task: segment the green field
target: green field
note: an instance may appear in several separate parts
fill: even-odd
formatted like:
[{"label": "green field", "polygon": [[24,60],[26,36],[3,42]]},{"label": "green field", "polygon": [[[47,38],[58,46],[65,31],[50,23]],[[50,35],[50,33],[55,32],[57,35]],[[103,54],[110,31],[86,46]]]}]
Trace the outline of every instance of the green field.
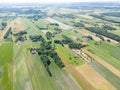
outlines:
[{"label": "green field", "polygon": [[115,30],[111,31],[107,31],[109,32],[117,35],[120,35],[120,30]]},{"label": "green field", "polygon": [[[28,44],[27,41],[25,45],[25,43],[21,45],[22,49],[20,52],[18,58],[17,56],[14,62],[14,66],[13,64],[14,68],[14,79],[15,77],[14,88],[16,90],[22,90],[20,89],[24,90],[26,88],[33,88],[35,90],[58,90],[65,89],[65,90],[69,88],[69,90],[74,90],[72,89],[79,90],[80,90],[80,88],[76,81],[74,81],[74,80],[70,74],[68,73],[66,69],[61,69],[54,63],[52,59],[51,58],[51,62],[50,69],[52,73],[52,77],[50,77],[45,68],[43,64],[38,55],[31,55],[29,51],[27,51],[27,47],[28,49],[31,45],[36,46],[37,46],[37,44],[31,43]],[[16,49],[14,48],[16,51],[21,49]],[[73,83],[70,83],[71,82]]]},{"label": "green field", "polygon": [[22,20],[21,20],[23,24],[25,29],[23,29],[27,31],[28,35],[37,35],[41,34],[41,32],[30,20],[26,18],[22,18]]},{"label": "green field", "polygon": [[0,46],[0,71],[1,75],[0,80],[0,87],[1,85],[0,89],[6,90],[10,89],[8,90],[11,90],[13,89],[12,85],[13,87],[13,79],[12,68],[13,54],[13,43],[11,42],[2,42]]},{"label": "green field", "polygon": [[69,50],[68,50],[64,47],[59,44],[54,45],[56,46],[56,47],[58,51],[59,49],[60,53],[61,51],[65,58],[66,57],[68,59],[71,64],[75,66],[82,65],[84,63],[81,59],[80,61],[80,58],[76,56]]},{"label": "green field", "polygon": [[4,43],[0,43],[0,63],[9,62],[11,62],[13,59],[13,43],[11,42],[2,42]]},{"label": "green field", "polygon": [[[89,47],[86,48],[92,53],[100,57],[107,62],[112,65],[116,68],[120,70],[120,60],[118,59],[116,59],[119,58],[119,53],[118,54],[119,51],[119,49],[117,50],[118,52],[114,53],[112,52],[115,50],[115,47],[103,42],[103,44],[99,45],[95,45],[95,42],[94,41],[90,41],[89,43]],[[114,57],[118,57],[116,58]],[[116,48],[117,49],[117,46]]]}]

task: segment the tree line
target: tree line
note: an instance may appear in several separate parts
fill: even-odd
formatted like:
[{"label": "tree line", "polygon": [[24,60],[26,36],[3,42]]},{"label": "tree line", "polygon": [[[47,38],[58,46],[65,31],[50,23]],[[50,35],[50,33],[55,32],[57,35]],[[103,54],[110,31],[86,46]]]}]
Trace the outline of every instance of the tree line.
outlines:
[{"label": "tree line", "polygon": [[79,43],[74,42],[72,39],[64,35],[63,34],[63,39],[61,40],[54,40],[54,43],[58,44],[62,44],[60,45],[64,46],[64,44],[68,44],[69,48],[74,49],[80,49],[86,46]]},{"label": "tree line", "polygon": [[111,20],[106,18],[105,19],[103,15],[92,15],[94,14],[90,15],[90,16],[100,19],[111,22],[116,23],[120,23],[120,21]]},{"label": "tree line", "polygon": [[97,34],[99,34],[107,37],[117,41],[120,42],[120,36],[112,33],[109,33],[106,29],[97,27],[85,27],[85,29],[86,29]]}]

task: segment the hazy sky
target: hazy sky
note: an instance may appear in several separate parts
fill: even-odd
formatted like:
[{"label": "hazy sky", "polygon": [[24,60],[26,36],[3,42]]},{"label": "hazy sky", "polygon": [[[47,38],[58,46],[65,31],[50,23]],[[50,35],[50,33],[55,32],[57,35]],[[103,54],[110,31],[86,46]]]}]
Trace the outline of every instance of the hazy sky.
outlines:
[{"label": "hazy sky", "polygon": [[99,1],[97,2],[104,1],[120,1],[120,0],[0,0],[0,2],[7,2],[11,3],[18,2],[46,2],[44,3],[51,2],[88,2]]}]

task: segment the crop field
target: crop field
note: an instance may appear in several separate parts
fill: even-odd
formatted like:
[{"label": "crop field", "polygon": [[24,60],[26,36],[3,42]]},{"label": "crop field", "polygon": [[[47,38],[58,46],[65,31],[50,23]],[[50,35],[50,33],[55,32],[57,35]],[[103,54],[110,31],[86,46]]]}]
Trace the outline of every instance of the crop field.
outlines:
[{"label": "crop field", "polygon": [[[26,30],[28,33],[28,35],[37,35],[41,33],[39,29],[28,19],[24,18],[22,18],[22,22],[24,26],[25,29],[23,30]],[[34,29],[34,33],[33,31]]]},{"label": "crop field", "polygon": [[120,11],[119,9],[120,3],[112,2],[110,3],[106,2],[97,3],[99,2],[85,3],[76,3],[70,2],[72,3],[46,3],[48,4],[42,3],[24,3],[15,4],[17,3],[4,4],[4,3],[0,5],[0,90],[120,90],[120,18],[119,20],[120,15]]},{"label": "crop field", "polygon": [[114,31],[110,31],[108,32],[113,33],[119,35],[120,35],[120,30],[119,29]]},{"label": "crop field", "polygon": [[11,90],[13,89],[12,84],[13,86],[13,79],[12,68],[13,54],[13,43],[9,42],[2,42],[0,46],[0,75],[1,73],[0,77],[0,81],[1,89],[6,90],[10,89]]},{"label": "crop field", "polygon": [[[21,90],[21,87],[24,90],[24,89],[28,89],[29,88],[31,90],[35,89],[36,90],[42,90],[40,89],[48,90],[49,87],[49,90],[55,90],[68,89],[69,87],[69,90],[73,90],[74,87],[76,90],[80,90],[80,88],[76,81],[74,81],[73,77],[64,69],[62,69],[62,70],[58,68],[58,65],[57,67],[51,59],[51,64],[50,68],[52,72],[53,76],[53,77],[50,78],[46,71],[45,70],[44,66],[43,65],[38,56],[34,55],[36,56],[31,56],[31,54],[29,52],[25,51],[27,49],[23,48],[21,53],[20,53],[19,57],[17,57],[14,63],[14,71],[13,73],[15,78],[14,81],[14,89],[17,90]],[[29,59],[25,59],[28,58],[29,55]],[[22,67],[23,69],[21,72]],[[62,79],[67,78],[64,80]],[[29,45],[26,46],[29,47]],[[45,82],[46,84],[44,84]],[[21,59],[23,60],[20,60]],[[73,83],[70,83],[71,82]],[[47,88],[46,86],[47,85]]]},{"label": "crop field", "polygon": [[[83,65],[78,67],[76,67],[77,71],[83,75],[83,77],[85,77],[87,81],[88,79],[88,83],[89,82],[97,89],[105,90],[107,87],[107,89],[112,90],[116,90],[115,87],[110,84],[110,83],[97,73],[91,68],[86,64]],[[93,77],[94,77],[94,78],[93,79]],[[109,87],[110,88],[108,88],[108,87]]]},{"label": "crop field", "polygon": [[[58,55],[60,55],[62,60],[64,63],[67,69],[75,79],[78,83],[81,87],[82,86],[83,89],[85,90],[89,90],[89,88],[93,89],[94,90],[95,89],[82,75],[74,68],[76,67],[74,67],[69,63],[69,59],[68,59],[65,57],[64,56],[62,53],[62,52],[59,51],[59,49],[57,49]],[[87,88],[86,86],[87,84]],[[83,64],[82,63],[82,65],[83,65]],[[85,86],[85,84],[86,84],[86,85]]]},{"label": "crop field", "polygon": [[98,62],[108,69],[115,74],[120,77],[120,71],[108,63],[107,63],[102,59],[98,57],[93,54],[92,54],[84,49],[83,51],[86,53]]},{"label": "crop field", "polygon": [[71,53],[73,52],[71,52],[65,48],[60,45],[57,45],[56,43],[56,48],[61,52],[63,52],[64,57],[66,57],[72,65],[76,66],[84,64],[83,63],[82,59],[81,61],[80,59],[81,58],[77,57],[73,54]]},{"label": "crop field", "polygon": [[[119,90],[120,86],[119,88],[119,82],[120,84],[119,80],[120,78],[107,69],[103,66],[95,61],[90,64],[90,65],[93,69],[94,67],[95,72],[96,71],[101,75],[107,80],[114,86],[115,86],[116,89]],[[102,73],[101,74],[101,72],[102,72]],[[114,82],[113,83],[113,81],[114,81]]]},{"label": "crop field", "polygon": [[14,21],[14,25],[11,27],[15,27],[13,29],[13,33],[17,33],[21,31],[23,31],[24,28],[20,18],[18,18]]},{"label": "crop field", "polygon": [[[34,90],[55,90],[68,89],[69,87],[69,90],[73,90],[75,88],[76,90],[80,90],[81,88],[69,73],[66,69],[59,69],[51,59],[51,63],[53,63],[50,65],[50,69],[53,75],[53,77],[49,77],[49,76],[46,71],[41,61],[40,62],[40,58],[36,55],[31,55],[27,49],[28,48],[32,46],[37,46],[38,48],[38,45],[36,45],[40,43],[37,43],[35,44],[31,42],[27,43],[26,41],[26,43],[17,45],[14,46],[14,53],[15,51],[14,56],[15,58],[13,67],[14,69],[13,68],[14,85],[14,90],[22,90],[20,89],[27,90],[25,89]],[[27,31],[28,33],[31,31]],[[64,80],[62,79],[67,78]],[[22,71],[20,70],[23,69]],[[44,84],[45,82],[46,84]],[[73,83],[70,83],[71,82]],[[47,88],[46,86],[47,85]]]},{"label": "crop field", "polygon": [[[107,52],[106,53],[105,49],[101,51],[101,49],[100,48],[96,48],[98,47],[92,42],[89,43],[91,44],[90,47],[86,48],[94,54],[100,57],[107,62],[112,65],[116,68],[120,70],[119,66],[120,64],[120,63],[119,59],[116,58],[112,56]],[[115,54],[113,55],[117,56],[117,54]],[[108,48],[109,50],[111,49],[109,48]],[[104,46],[105,46],[105,45],[104,44]],[[104,47],[103,46],[103,48],[104,48]],[[106,46],[106,48],[107,48],[107,47]],[[112,52],[111,51],[111,53],[112,53]]]}]

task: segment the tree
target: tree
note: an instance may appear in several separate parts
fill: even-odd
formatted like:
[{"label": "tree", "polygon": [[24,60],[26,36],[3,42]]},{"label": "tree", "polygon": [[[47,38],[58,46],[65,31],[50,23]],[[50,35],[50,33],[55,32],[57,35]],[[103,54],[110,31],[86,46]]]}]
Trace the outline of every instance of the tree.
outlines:
[{"label": "tree", "polygon": [[48,31],[46,34],[47,39],[51,39],[52,35],[52,33]]}]

